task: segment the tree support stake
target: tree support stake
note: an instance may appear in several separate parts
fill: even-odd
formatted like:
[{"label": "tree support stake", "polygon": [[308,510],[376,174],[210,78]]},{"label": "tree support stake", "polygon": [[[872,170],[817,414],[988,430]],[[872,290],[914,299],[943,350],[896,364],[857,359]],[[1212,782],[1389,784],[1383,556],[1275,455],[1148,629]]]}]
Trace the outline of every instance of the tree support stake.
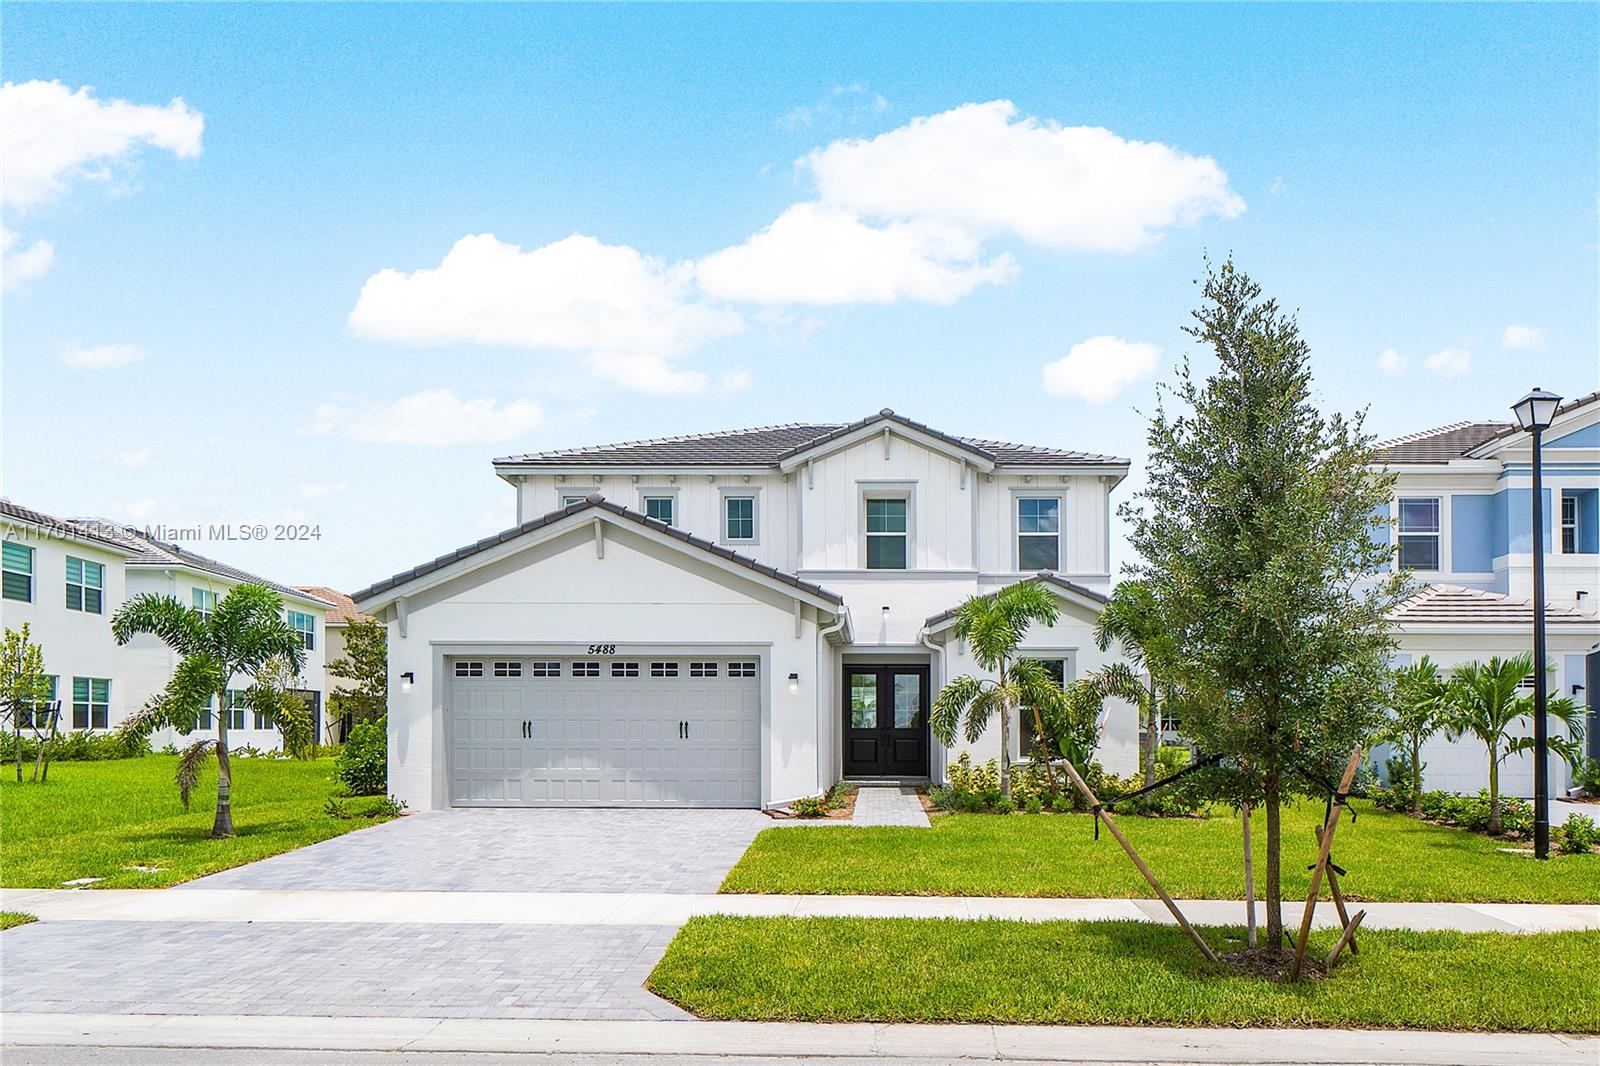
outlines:
[{"label": "tree support stake", "polygon": [[[1315,909],[1340,815],[1342,803],[1350,788],[1360,761],[1362,749],[1358,743],[1353,749],[1337,790],[1330,800],[1326,822],[1319,836],[1319,852],[1317,861],[1311,872],[1311,880],[1288,981],[1298,981],[1302,971]],[[1353,926],[1347,926],[1342,940],[1353,934]]]}]

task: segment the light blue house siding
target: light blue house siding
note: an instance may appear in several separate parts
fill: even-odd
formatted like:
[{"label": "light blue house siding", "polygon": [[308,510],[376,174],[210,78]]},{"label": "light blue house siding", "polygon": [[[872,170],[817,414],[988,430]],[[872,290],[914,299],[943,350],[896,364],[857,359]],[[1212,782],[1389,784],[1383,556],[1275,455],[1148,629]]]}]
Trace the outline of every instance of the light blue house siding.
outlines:
[{"label": "light blue house siding", "polygon": [[1600,448],[1600,421],[1555,439],[1545,442],[1543,446],[1547,448]]},{"label": "light blue house siding", "polygon": [[1577,541],[1577,552],[1589,554],[1600,553],[1600,489],[1567,489],[1562,492],[1563,498],[1572,498],[1576,500],[1578,524]]},{"label": "light blue house siding", "polygon": [[[1532,491],[1527,488],[1506,488],[1493,496],[1492,557],[1497,558],[1511,554],[1530,554],[1533,549],[1531,518]],[[1542,489],[1544,543],[1548,552],[1551,543],[1552,513],[1551,493],[1549,489]]]},{"label": "light blue house siding", "polygon": [[1452,569],[1457,572],[1487,573],[1492,570],[1495,556],[1496,508],[1498,497],[1490,494],[1468,494],[1459,493],[1451,495],[1452,530],[1451,541]]}]

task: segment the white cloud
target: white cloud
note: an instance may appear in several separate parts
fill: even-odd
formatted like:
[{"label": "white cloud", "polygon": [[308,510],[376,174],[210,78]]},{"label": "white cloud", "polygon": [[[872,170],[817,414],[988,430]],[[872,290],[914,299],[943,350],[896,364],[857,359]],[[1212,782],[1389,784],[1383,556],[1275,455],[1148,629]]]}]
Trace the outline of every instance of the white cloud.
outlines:
[{"label": "white cloud", "polygon": [[1058,397],[1082,399],[1092,404],[1102,404],[1114,398],[1128,385],[1155,372],[1160,352],[1159,348],[1148,343],[1132,342],[1110,335],[1095,336],[1072,346],[1066,356],[1046,365],[1042,372],[1042,386],[1047,393]]},{"label": "white cloud", "polygon": [[750,371],[744,368],[734,368],[720,375],[717,382],[717,387],[720,392],[727,393],[739,393],[747,391],[752,387],[754,378]]},{"label": "white cloud", "polygon": [[868,225],[849,212],[814,202],[792,205],[767,228],[741,244],[710,255],[698,263],[697,277],[703,290],[720,299],[772,304],[820,304],[887,303],[903,298],[948,304],[983,284],[1002,283],[1015,275],[1015,264],[1008,254],[982,262],[978,242],[961,230],[928,220],[891,223],[880,228]]},{"label": "white cloud", "polygon": [[137,345],[123,344],[111,344],[95,346],[72,344],[64,349],[61,356],[63,362],[70,366],[88,369],[100,369],[126,366],[146,359],[148,353]]},{"label": "white cloud", "polygon": [[778,120],[778,126],[791,129],[810,127],[815,123],[831,120],[858,121],[887,111],[888,102],[881,94],[874,92],[859,84],[835,86],[820,100],[812,104],[797,106]]},{"label": "white cloud", "polygon": [[310,498],[321,498],[337,495],[345,491],[348,487],[348,482],[339,481],[337,482],[311,482],[303,483],[298,487],[301,495]]},{"label": "white cloud", "polygon": [[1423,359],[1422,364],[1428,370],[1447,376],[1459,376],[1469,372],[1471,365],[1471,352],[1463,348],[1451,347],[1432,354]]},{"label": "white cloud", "polygon": [[0,227],[0,289],[7,290],[13,289],[18,283],[39,277],[48,271],[54,260],[54,244],[48,240],[38,239],[23,247],[19,244],[19,236],[7,228]]},{"label": "white cloud", "polygon": [[110,463],[117,466],[129,469],[140,469],[148,466],[152,453],[152,449],[147,446],[136,449],[113,451],[103,451],[97,454],[97,461]]},{"label": "white cloud", "polygon": [[981,235],[1010,232],[1034,244],[1070,249],[1127,251],[1150,243],[1167,227],[1216,215],[1232,219],[1245,209],[1244,201],[1230,190],[1226,174],[1212,158],[1192,156],[1160,143],[1127,140],[1101,127],[1066,127],[1031,117],[1016,119],[1017,109],[1009,100],[970,104],[920,119],[871,139],[839,140],[799,160],[815,175],[821,201],[867,218],[884,220],[931,219]]},{"label": "white cloud", "polygon": [[85,86],[74,91],[58,82],[33,81],[0,85],[0,157],[5,158],[5,172],[0,181],[0,196],[8,207],[25,207],[60,197],[73,177],[105,178],[111,165],[125,160],[143,145],[164,149],[182,158],[195,158],[201,153],[204,118],[178,97],[165,106],[96,99],[93,88]]},{"label": "white cloud", "polygon": [[710,307],[692,300],[690,265],[669,266],[625,246],[606,245],[592,237],[577,234],[530,251],[482,234],[460,238],[437,267],[407,273],[385,268],[367,279],[348,321],[352,330],[363,337],[413,344],[472,343],[552,350],[666,357],[687,352],[712,339],[738,332],[743,326],[742,318],[730,311]]},{"label": "white cloud", "polygon": [[596,376],[628,389],[658,395],[702,394],[707,388],[708,378],[702,371],[678,369],[668,360],[654,355],[624,355],[609,353],[594,353],[586,357],[585,362]]},{"label": "white cloud", "polygon": [[1507,325],[1502,333],[1501,340],[1502,347],[1509,350],[1524,350],[1535,351],[1544,349],[1546,339],[1544,329],[1535,326],[1520,324]]},{"label": "white cloud", "polygon": [[357,408],[328,404],[316,408],[312,432],[339,436],[364,443],[440,445],[504,443],[539,428],[545,419],[539,404],[522,398],[501,404],[492,399],[460,400],[448,389],[422,391],[385,405],[367,405]]},{"label": "white cloud", "polygon": [[1380,370],[1387,375],[1394,376],[1401,374],[1406,368],[1408,360],[1396,349],[1391,347],[1383,350],[1376,362]]},{"label": "white cloud", "polygon": [[157,501],[150,498],[145,498],[138,500],[127,502],[121,505],[120,510],[124,516],[137,520],[147,519],[153,514],[157,506]]}]

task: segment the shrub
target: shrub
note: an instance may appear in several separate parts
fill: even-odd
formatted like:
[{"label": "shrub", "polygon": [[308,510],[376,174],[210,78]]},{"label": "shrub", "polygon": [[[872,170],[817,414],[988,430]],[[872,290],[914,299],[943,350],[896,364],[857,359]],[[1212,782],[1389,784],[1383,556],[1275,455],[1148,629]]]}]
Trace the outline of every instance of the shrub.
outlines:
[{"label": "shrub", "polygon": [[955,793],[952,789],[942,786],[931,786],[928,793],[930,801],[936,809],[947,810],[954,808]]},{"label": "shrub", "polygon": [[336,774],[341,783],[354,795],[381,795],[387,792],[387,736],[386,717],[356,724],[351,730],[345,745],[336,762]]},{"label": "shrub", "polygon": [[791,812],[798,817],[805,818],[819,818],[825,816],[828,806],[825,798],[820,796],[803,796],[792,801],[789,805]]},{"label": "shrub", "polygon": [[1065,793],[1059,793],[1051,797],[1050,803],[1051,809],[1057,813],[1068,813],[1073,810],[1074,804],[1073,797]]},{"label": "shrub", "polygon": [[1600,759],[1591,758],[1584,761],[1575,771],[1574,782],[1587,795],[1591,797],[1600,797]]},{"label": "shrub", "polygon": [[1001,796],[993,805],[995,813],[1005,815],[1014,814],[1017,809],[1016,801],[1009,797]]},{"label": "shrub", "polygon": [[1027,797],[1024,802],[1024,808],[1028,814],[1040,814],[1043,810],[1043,801],[1039,795],[1035,794]]},{"label": "shrub", "polygon": [[[144,756],[153,752],[147,737],[125,737],[118,733],[97,733],[87,730],[80,730],[59,735],[49,742],[49,757],[51,761],[103,761]],[[0,733],[0,761],[16,761],[19,739],[14,733]],[[24,735],[20,738],[23,761],[32,761],[37,757],[40,744],[35,738]]]},{"label": "shrub", "polygon": [[831,808],[839,808],[844,806],[851,795],[857,791],[857,786],[840,781],[833,784],[825,794],[824,799],[827,806]]},{"label": "shrub", "polygon": [[1565,823],[1557,829],[1556,836],[1559,849],[1565,854],[1583,854],[1600,847],[1600,828],[1591,817],[1580,814],[1571,814]]}]

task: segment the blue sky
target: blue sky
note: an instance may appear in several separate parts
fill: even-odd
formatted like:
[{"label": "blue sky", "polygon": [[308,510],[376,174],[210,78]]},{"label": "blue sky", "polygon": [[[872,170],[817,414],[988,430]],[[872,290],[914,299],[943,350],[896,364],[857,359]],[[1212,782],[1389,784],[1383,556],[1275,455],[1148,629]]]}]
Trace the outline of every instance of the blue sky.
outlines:
[{"label": "blue sky", "polygon": [[[3,14],[7,128],[31,108],[26,144],[7,135],[4,490],[12,499],[56,514],[98,514],[143,523],[304,522],[320,528],[315,542],[195,546],[280,580],[355,588],[509,523],[513,494],[488,468],[493,455],[584,443],[792,421],[850,420],[885,406],[952,432],[1143,457],[1141,416],[1179,355],[1204,255],[1229,255],[1301,317],[1327,408],[1369,407],[1373,429],[1391,436],[1465,418],[1497,417],[1532,384],[1577,396],[1600,386],[1597,244],[1600,12],[1572,6],[1051,7],[117,7],[7,5]],[[973,143],[988,145],[1019,183],[1003,196],[967,196]],[[1090,185],[1056,182],[1085,161]]]}]

